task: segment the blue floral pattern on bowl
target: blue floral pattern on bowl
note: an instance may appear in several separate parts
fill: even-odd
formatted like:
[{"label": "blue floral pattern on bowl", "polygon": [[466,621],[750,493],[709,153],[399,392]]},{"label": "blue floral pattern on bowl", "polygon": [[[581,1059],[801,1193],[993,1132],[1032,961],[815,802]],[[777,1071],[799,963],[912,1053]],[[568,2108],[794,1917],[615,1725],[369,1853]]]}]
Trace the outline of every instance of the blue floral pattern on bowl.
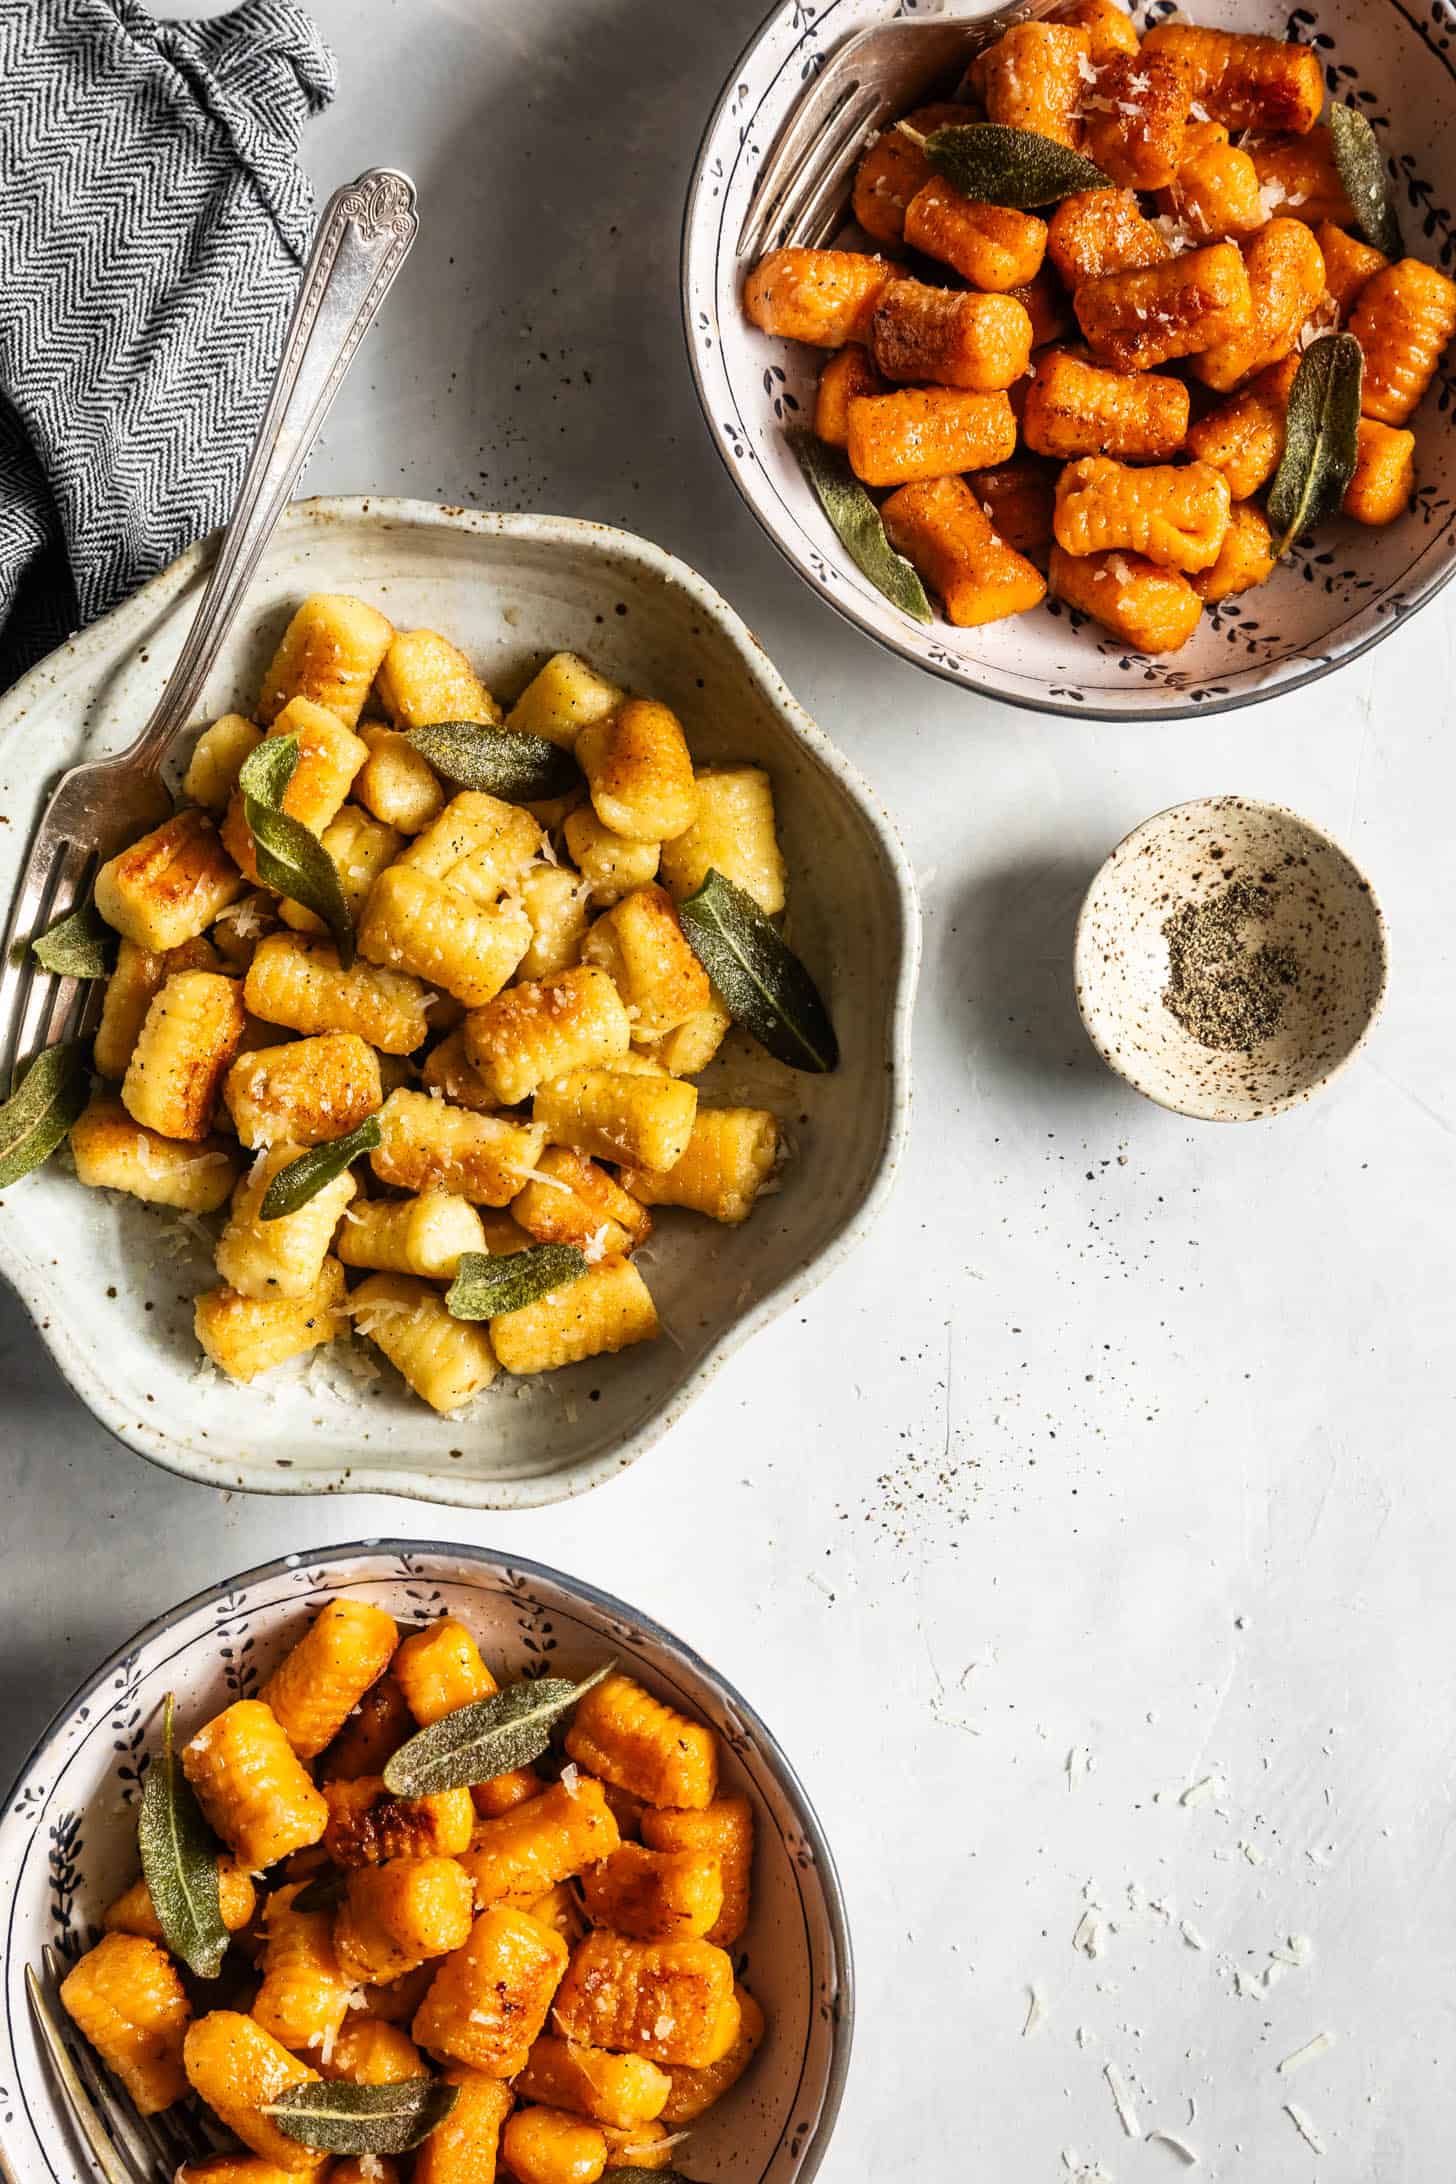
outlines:
[{"label": "blue floral pattern on bowl", "polygon": [[542,1566],[461,1545],[377,1540],[279,1560],[212,1588],[168,1612],[101,1668],[47,1729],[0,1810],[0,1867],[8,1886],[0,1959],[6,2018],[0,2044],[0,2128],[13,2184],[67,2184],[99,2172],[72,2138],[37,2050],[24,1993],[24,1970],[47,1942],[72,1961],[98,1938],[104,1908],[136,1875],[136,1806],[167,1691],[175,1692],[184,1735],[237,1698],[252,1695],[322,1603],[340,1593],[368,1599],[407,1624],[455,1612],[470,1624],[490,1661],[510,1675],[584,1672],[611,1655],[664,1699],[708,1721],[725,1746],[724,1785],[753,1799],[758,1829],[753,1918],[739,1950],[740,1972],[764,2006],[770,2034],[748,2077],[692,2134],[691,2171],[707,2184],[806,2184],[820,2166],[841,2097],[853,2028],[852,1967],[843,1902],[831,1855],[809,1801],[769,1730],[734,1689],[684,1644],[621,1601]]},{"label": "blue floral pattern on bowl", "polygon": [[[1255,703],[1326,673],[1370,647],[1434,595],[1456,570],[1456,447],[1444,422],[1456,395],[1456,349],[1416,417],[1418,491],[1410,512],[1388,529],[1372,530],[1340,518],[1294,550],[1270,583],[1207,612],[1189,645],[1163,658],[1130,653],[1088,619],[1058,602],[977,630],[917,625],[883,598],[851,563],[814,501],[786,439],[785,426],[812,413],[820,353],[762,336],[742,316],[736,242],[760,165],[804,87],[844,38],[888,20],[956,13],[937,0],[785,0],[757,34],[733,72],[704,137],[684,223],[682,297],[687,344],[710,433],[735,482],[766,532],[806,581],[844,617],[906,658],[963,687],[1033,709],[1097,718],[1182,717]],[[1241,0],[1189,0],[1195,20],[1297,40],[1320,51],[1330,100],[1355,104],[1368,116],[1383,146],[1408,250],[1450,272],[1456,260],[1456,0],[1427,0],[1418,11],[1393,0],[1320,0],[1312,6],[1250,6]],[[1142,27],[1177,11],[1177,0],[1144,0],[1132,10]]]}]

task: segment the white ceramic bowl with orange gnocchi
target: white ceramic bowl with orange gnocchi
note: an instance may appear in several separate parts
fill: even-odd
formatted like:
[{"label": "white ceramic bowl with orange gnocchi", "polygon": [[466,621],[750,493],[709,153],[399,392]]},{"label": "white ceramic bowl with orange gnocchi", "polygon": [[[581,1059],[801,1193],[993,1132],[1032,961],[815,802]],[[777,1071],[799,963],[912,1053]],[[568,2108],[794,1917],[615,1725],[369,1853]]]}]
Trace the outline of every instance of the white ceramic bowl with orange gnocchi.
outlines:
[{"label": "white ceramic bowl with orange gnocchi", "polygon": [[[427,1650],[381,1679],[403,1720],[469,1701],[461,1673],[482,1659],[499,1684],[541,1674],[579,1679],[615,1660],[617,1672],[689,1722],[694,1767],[711,1769],[713,1805],[742,1841],[744,1800],[752,1817],[747,1919],[728,1950],[738,1995],[752,1994],[764,2024],[756,2054],[715,2106],[698,2105],[708,2073],[678,2072],[664,2105],[682,2111],[672,2133],[656,2123],[631,2142],[688,2131],[667,2158],[704,2184],[807,2184],[828,2146],[848,2064],[854,2009],[850,1944],[834,1862],[807,1797],[771,1732],[733,1688],[685,1645],[619,1600],[549,1569],[453,1544],[382,1539],[287,1557],[229,1579],[164,1614],[101,1666],[48,1727],[0,1808],[0,1865],[9,1883],[0,2046],[7,2172],[15,2184],[42,2184],[86,2169],[36,2041],[23,1976],[48,1945],[74,1967],[107,1935],[110,1950],[146,1956],[153,1985],[178,1981],[159,1949],[133,1890],[143,1758],[160,1750],[163,1700],[174,1694],[178,1747],[226,1713],[234,1724],[207,1737],[206,1787],[223,1840],[232,1842],[243,1806],[221,1807],[223,1757],[262,1719],[298,1780],[294,1802],[323,1803],[291,1751],[313,1750],[269,1679],[323,1612],[336,1619],[329,1649],[328,1704],[339,1699],[345,1616],[358,1654],[380,1625],[387,1653],[395,1625],[420,1627],[406,1645]],[[284,2033],[333,2075],[351,2075],[357,2059],[323,2051],[364,2021],[393,2048],[392,2074],[418,2075],[399,2025],[385,2023],[361,1988],[349,1998],[342,2030],[302,2033],[341,1979],[285,1982],[299,2021],[292,2026],[265,2008],[267,1959],[258,1996],[196,1988],[190,1997],[196,2048],[185,2073],[226,2109],[214,2051],[252,2022],[225,2011],[253,2008],[277,2030],[251,2033],[255,2047]],[[291,1808],[279,1771],[266,1815],[255,1799],[242,1802],[268,1838],[233,1843],[247,1864],[275,1858]],[[324,1781],[348,1771],[390,1707],[366,1708],[351,1715],[333,1753],[308,1763]],[[316,1730],[322,1686],[306,1669],[308,1648],[293,1657],[290,1688]],[[138,2093],[155,2104],[179,2096],[173,2061],[146,2070]],[[222,1909],[234,1927],[245,1915],[231,1886]],[[263,2121],[240,2111],[234,2118],[247,2143]],[[469,2147],[442,2156],[446,2176],[472,2157]],[[355,2041],[362,2076],[384,2076]],[[259,1895],[281,1868],[275,1866],[241,1894]],[[168,2041],[180,2031],[175,1997],[169,1997]],[[364,1863],[353,1871],[372,1880],[389,1868]],[[599,1770],[615,1771],[605,1746],[593,1754]],[[485,2014],[460,2021],[474,2042]],[[661,2073],[635,2063],[636,2082]],[[591,1768],[562,1785],[569,1797]]]},{"label": "white ceramic bowl with orange gnocchi", "polygon": [[[734,70],[707,129],[687,210],[682,267],[685,332],[710,434],[746,501],[794,568],[842,615],[895,652],[963,687],[1039,710],[1098,718],[1178,718],[1257,702],[1326,673],[1371,645],[1428,600],[1456,570],[1456,451],[1448,420],[1456,352],[1449,349],[1407,426],[1414,436],[1415,490],[1396,519],[1335,517],[1300,539],[1259,587],[1191,601],[1192,636],[1166,652],[1137,651],[1137,631],[1114,634],[1077,610],[1096,603],[1085,584],[1039,605],[1042,578],[1022,560],[1026,593],[980,626],[954,626],[933,596],[934,620],[922,625],[880,593],[850,560],[801,472],[788,434],[814,421],[820,368],[830,351],[761,332],[744,313],[745,288],[755,261],[736,252],[758,172],[794,104],[842,40],[886,21],[964,15],[970,24],[993,11],[925,0],[836,0],[809,11],[787,1],[774,10]],[[1446,0],[1416,12],[1389,0],[1316,0],[1293,11],[1258,0],[1201,0],[1178,12],[1167,0],[1135,0],[1130,17],[1139,36],[1168,20],[1310,46],[1309,78],[1329,102],[1355,103],[1374,125],[1407,255],[1456,275],[1456,75],[1450,54],[1456,11]],[[959,478],[909,489],[926,535],[918,557],[908,505],[895,540],[934,585],[935,533],[947,532],[950,490],[965,492]],[[1126,555],[1096,556],[1127,590],[1133,574]],[[862,250],[878,247],[851,223],[837,246]],[[997,469],[980,502],[995,521]],[[1301,188],[1282,209],[1303,221]],[[937,377],[888,367],[892,380]],[[1074,575],[1091,569],[1057,548]],[[914,277],[935,280],[923,256]],[[1083,150],[1099,156],[1095,130]]]},{"label": "white ceramic bowl with orange gnocchi", "polygon": [[[481,1506],[527,1506],[584,1489],[622,1466],[665,1430],[732,1347],[819,1275],[864,1230],[893,1174],[906,1124],[908,1016],[919,942],[913,884],[888,820],[796,705],[730,609],[692,573],[645,543],[595,525],[376,501],[302,503],[288,514],[204,697],[182,816],[98,876],[97,908],[124,933],[94,1050],[99,1087],[64,1156],[8,1189],[0,1202],[0,1257],[66,1375],[103,1423],[144,1454],[211,1484],[298,1493],[351,1486]],[[361,738],[294,692],[311,646],[340,673],[342,614],[377,629],[402,684],[418,652],[449,654],[476,694],[473,720],[530,688],[515,725],[556,675],[574,707],[592,678],[576,663],[533,680],[549,656],[588,653],[599,684],[669,731],[694,805],[692,766],[742,764],[757,795],[758,837],[787,890],[790,943],[812,967],[838,1031],[842,1059],[828,1074],[790,1070],[735,1027],[713,1055],[624,1052],[605,1086],[717,1121],[772,1116],[783,1165],[715,1209],[665,1205],[646,1169],[637,1202],[585,1155],[540,1149],[586,1143],[576,1122],[516,1119],[577,1077],[486,1086],[457,1044],[503,1009],[501,1070],[541,1037],[555,1054],[569,1014],[612,1017],[588,1058],[626,1045],[626,910],[668,897],[617,870],[639,844],[602,827],[588,802],[564,820],[561,860],[524,808],[443,789],[389,728],[405,700]],[[35,810],[52,769],[117,748],[148,709],[186,628],[206,550],[198,549],[28,677],[0,708],[0,800],[12,816]],[[252,843],[231,775],[259,738],[252,711],[301,736],[297,784],[329,800],[294,812],[306,827],[336,810],[355,766],[388,770],[325,830],[347,890],[369,844],[338,839],[344,818],[400,855],[358,905],[360,959],[348,973],[298,906],[243,893]],[[462,1251],[497,1253],[552,1239],[586,1175],[617,1207],[595,1210],[580,1284],[556,1291],[572,1323],[564,1340],[509,1349],[506,1322],[451,1318],[441,1288]],[[564,881],[582,934],[531,972],[542,934],[521,890],[487,911],[420,875],[442,833],[461,855],[466,810],[487,809],[528,835],[542,882]],[[278,1166],[378,1109],[383,1140],[372,1166],[388,1187],[435,1196],[362,1198],[346,1173],[285,1219],[258,1222],[254,1202]],[[172,873],[216,872],[222,916],[205,967],[155,954],[176,941]],[[379,901],[395,878],[429,894],[430,987]],[[222,1078],[205,1058],[238,1047],[238,1026],[192,1021],[216,993],[240,1019],[246,993],[258,1034]],[[403,1173],[395,1153],[445,1132],[452,1180]],[[414,1209],[456,1216],[457,1238],[393,1235]],[[506,954],[527,982],[504,987],[506,957],[477,990],[496,927],[515,919]],[[349,1298],[328,1241],[343,1212],[347,1264],[373,1270]],[[243,985],[224,924],[237,907],[252,918]],[[0,843],[0,899],[8,894],[26,830],[14,824]],[[411,757],[432,799],[431,812],[403,815]],[[521,1188],[544,1202],[529,1231],[502,1209]],[[464,1022],[441,1043],[420,1012],[439,1002]],[[597,960],[589,914],[622,956],[612,977]],[[717,861],[751,845],[736,806]],[[668,1168],[654,1122],[636,1159]],[[217,1137],[221,1090],[243,1149]],[[547,1298],[508,1319],[534,1330]],[[207,1115],[188,1111],[205,1077]],[[228,1227],[213,1234],[235,1177]],[[556,943],[555,895],[541,913]]]}]

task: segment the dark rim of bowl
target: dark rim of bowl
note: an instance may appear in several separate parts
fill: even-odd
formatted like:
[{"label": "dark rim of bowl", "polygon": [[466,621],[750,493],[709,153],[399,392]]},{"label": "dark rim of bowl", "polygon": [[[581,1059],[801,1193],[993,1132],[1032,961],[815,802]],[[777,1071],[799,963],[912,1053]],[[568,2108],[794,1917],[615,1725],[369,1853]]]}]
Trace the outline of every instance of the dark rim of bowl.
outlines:
[{"label": "dark rim of bowl", "polygon": [[[1065,718],[1119,723],[1197,719],[1258,706],[1322,680],[1367,653],[1426,606],[1456,575],[1456,546],[1450,550],[1447,565],[1435,572],[1402,608],[1335,656],[1319,658],[1269,687],[1158,706],[1122,707],[1018,695],[920,656],[911,645],[870,627],[848,598],[818,584],[748,494],[741,473],[719,441],[693,338],[688,280],[689,236],[705,176],[704,156],[747,62],[784,10],[788,0],[775,0],[740,50],[707,119],[694,152],[680,232],[679,265],[680,321],[690,372],[710,442],[743,503],[763,533],[811,594],[872,643],[960,690],[1019,710]],[[1397,4],[1395,12],[1425,41],[1422,24]],[[1456,68],[1444,59],[1448,74],[1456,81]]]},{"label": "dark rim of bowl", "polygon": [[820,2113],[794,2169],[796,2184],[805,2184],[818,2173],[834,2130],[845,2089],[855,2026],[854,1961],[842,1886],[830,1845],[806,1789],[773,1732],[734,1684],[683,1639],[634,1606],[584,1580],[528,1557],[459,1542],[388,1535],[275,1557],[205,1587],[150,1620],[121,1645],[56,1709],[28,1750],[0,1802],[0,1821],[10,1813],[31,1770],[64,1725],[130,1656],[192,1612],[232,1592],[302,1568],[324,1568],[348,1558],[378,1555],[433,1555],[477,1563],[496,1572],[517,1571],[559,1587],[599,1611],[629,1623],[672,1652],[723,1695],[760,1742],[794,1808],[821,1880],[837,1976],[829,2059]]}]

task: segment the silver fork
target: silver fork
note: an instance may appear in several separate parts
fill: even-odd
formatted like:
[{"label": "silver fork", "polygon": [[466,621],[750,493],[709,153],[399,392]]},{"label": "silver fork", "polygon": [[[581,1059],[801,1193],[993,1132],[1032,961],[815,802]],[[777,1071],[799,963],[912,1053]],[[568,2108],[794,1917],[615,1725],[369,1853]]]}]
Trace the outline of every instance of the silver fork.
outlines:
[{"label": "silver fork", "polygon": [[86,2042],[77,2035],[70,2041],[62,2030],[63,2007],[56,1998],[63,1969],[49,1944],[43,1951],[44,1982],[30,1965],[25,1972],[28,1998],[39,2041],[67,2107],[108,2184],[171,2184],[179,2164],[206,2160],[217,2152],[224,2141],[211,2138],[195,2115],[180,2107],[142,2118],[118,2083],[102,2069]]},{"label": "silver fork", "polygon": [[170,814],[173,802],[163,782],[163,766],[192,711],[340,385],[418,230],[415,186],[407,175],[380,167],[335,192],[321,218],[258,437],[187,638],[161,698],[136,741],[117,757],[78,766],[64,774],[40,817],[12,903],[0,966],[0,1096],[30,1059],[48,1045],[90,1034],[100,1007],[100,983],[63,978],[39,969],[29,943],[85,900],[99,865]]},{"label": "silver fork", "polygon": [[903,115],[958,63],[963,67],[1014,23],[1050,15],[1060,0],[1021,0],[990,15],[961,15],[951,19],[891,21],[856,34],[837,47],[782,127],[757,180],[738,239],[737,259],[757,259],[767,249],[789,246],[820,246],[830,241],[843,221],[853,174],[868,135]]}]

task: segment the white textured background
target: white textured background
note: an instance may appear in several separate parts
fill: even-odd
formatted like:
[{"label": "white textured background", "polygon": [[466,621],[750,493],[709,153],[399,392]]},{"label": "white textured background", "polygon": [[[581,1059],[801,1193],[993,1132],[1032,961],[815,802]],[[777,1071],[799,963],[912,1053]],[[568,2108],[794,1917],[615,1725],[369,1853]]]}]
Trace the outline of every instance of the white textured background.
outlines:
[{"label": "white textured background", "polygon": [[[1350,670],[1297,696],[1224,719],[1136,729],[1025,717],[982,704],[882,657],[800,588],[743,512],[698,419],[676,320],[679,213],[700,124],[761,9],[743,0],[313,0],[341,62],[341,96],[306,144],[321,190],[375,161],[405,165],[420,183],[424,236],[338,407],[308,489],[385,491],[598,517],[644,531],[701,568],[749,618],[797,693],[882,789],[902,823],[923,887],[928,944],[917,1035],[917,1136],[893,1212],[855,1264],[727,1367],[688,1422],[628,1476],[572,1508],[491,1520],[385,1501],[249,1501],[180,1484],[107,1441],[57,1380],[12,1299],[1,1299],[0,1779],[96,1660],[174,1598],[270,1554],[385,1530],[492,1542],[591,1576],[673,1625],[742,1684],[799,1763],[839,1853],[858,1948],[860,2032],[850,2092],[824,2177],[1066,2184],[1074,2159],[1125,2184],[1180,2173],[1174,2149],[1122,2133],[1102,2067],[1123,2072],[1147,2133],[1165,2126],[1239,2184],[1429,2184],[1449,2172],[1456,2103],[1452,1920],[1453,1428],[1453,804],[1452,595]],[[1133,822],[1176,799],[1228,789],[1287,801],[1340,835],[1368,868],[1393,924],[1394,980],[1382,1030],[1354,1073],[1308,1112],[1247,1130],[1190,1126],[1141,1102],[1102,1070],[1078,1029],[1068,973],[1074,910],[1099,858]],[[1275,2065],[1323,2029],[1339,2043],[1290,2080]],[[1302,2106],[1328,2150],[1317,2159],[1282,2110]],[[1046,2015],[1023,2035],[1032,1981]]]}]

